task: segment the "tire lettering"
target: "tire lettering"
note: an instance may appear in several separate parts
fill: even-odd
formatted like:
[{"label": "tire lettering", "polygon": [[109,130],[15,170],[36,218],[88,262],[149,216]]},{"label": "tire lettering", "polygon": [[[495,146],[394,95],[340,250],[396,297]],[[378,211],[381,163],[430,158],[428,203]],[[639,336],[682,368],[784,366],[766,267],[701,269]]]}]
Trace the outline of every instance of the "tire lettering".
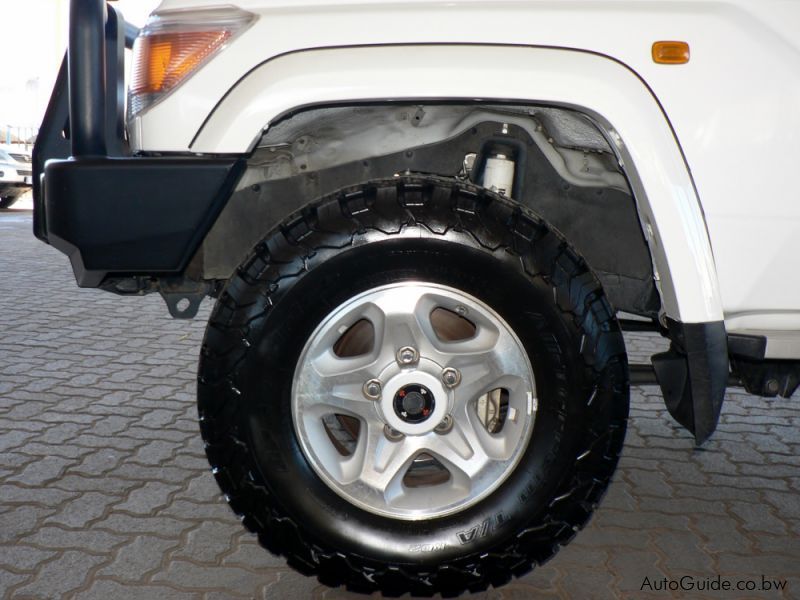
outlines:
[{"label": "tire lettering", "polygon": [[498,529],[510,519],[501,512],[496,515],[488,518],[479,524],[467,530],[458,533],[457,536],[462,545],[472,542],[485,537]]},{"label": "tire lettering", "polygon": [[409,547],[409,552],[416,553],[429,552],[433,552],[443,550],[447,548],[447,544],[443,542],[438,543],[426,544],[421,544],[413,545]]}]

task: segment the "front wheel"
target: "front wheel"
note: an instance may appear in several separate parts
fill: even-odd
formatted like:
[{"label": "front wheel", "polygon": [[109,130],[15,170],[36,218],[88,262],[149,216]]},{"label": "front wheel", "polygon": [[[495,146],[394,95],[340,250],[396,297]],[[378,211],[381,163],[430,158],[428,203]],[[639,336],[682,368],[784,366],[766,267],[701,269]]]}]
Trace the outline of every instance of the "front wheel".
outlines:
[{"label": "front wheel", "polygon": [[502,197],[464,183],[432,177],[407,177],[365,184],[327,197],[304,209],[266,237],[227,285],[212,315],[204,341],[199,372],[199,413],[209,461],[232,507],[267,549],[287,556],[291,565],[328,583],[366,592],[450,594],[501,584],[549,558],[585,524],[608,485],[622,447],[628,408],[627,364],[621,332],[597,279],[561,236],[533,214]]}]

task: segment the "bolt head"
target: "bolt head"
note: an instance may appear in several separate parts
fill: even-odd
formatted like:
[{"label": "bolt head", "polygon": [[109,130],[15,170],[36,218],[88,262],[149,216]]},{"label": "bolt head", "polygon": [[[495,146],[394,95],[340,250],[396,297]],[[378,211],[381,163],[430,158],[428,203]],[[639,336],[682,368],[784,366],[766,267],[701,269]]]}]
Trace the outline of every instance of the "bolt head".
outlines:
[{"label": "bolt head", "polygon": [[441,378],[443,382],[448,388],[452,388],[456,386],[460,383],[461,379],[461,374],[457,369],[451,368],[447,368],[442,371]]},{"label": "bolt head", "polygon": [[452,417],[450,415],[446,415],[442,421],[435,427],[434,431],[438,434],[444,434],[448,433],[452,430],[454,422]]},{"label": "bolt head", "polygon": [[455,307],[455,311],[458,315],[463,317],[464,316],[468,313],[468,309],[464,306],[463,305],[459,305]]},{"label": "bolt head", "polygon": [[775,379],[769,379],[766,384],[766,389],[767,393],[772,394],[777,394],[780,388],[779,382]]},{"label": "bolt head", "polygon": [[402,365],[409,365],[417,363],[419,359],[419,355],[418,351],[414,347],[406,346],[399,349],[396,356],[398,363]]},{"label": "bolt head", "polygon": [[387,439],[392,442],[396,442],[400,441],[405,437],[403,433],[397,431],[387,424],[384,427],[384,434]]},{"label": "bolt head", "polygon": [[381,382],[376,379],[373,379],[366,381],[363,387],[363,392],[365,396],[369,399],[375,400],[380,398],[381,394]]}]

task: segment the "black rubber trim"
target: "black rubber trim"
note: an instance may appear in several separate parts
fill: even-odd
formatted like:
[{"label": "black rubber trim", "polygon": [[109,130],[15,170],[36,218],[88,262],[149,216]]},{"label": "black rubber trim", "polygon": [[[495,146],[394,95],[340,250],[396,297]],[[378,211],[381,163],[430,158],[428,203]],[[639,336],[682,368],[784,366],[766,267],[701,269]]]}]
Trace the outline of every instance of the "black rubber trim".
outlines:
[{"label": "black rubber trim", "polygon": [[104,158],[49,161],[44,169],[47,188],[43,205],[48,238],[51,244],[69,256],[79,285],[83,287],[97,287],[109,273],[134,274],[153,274],[178,273],[183,271],[227,201],[246,166],[245,161],[238,159],[178,158]]},{"label": "black rubber trim", "polygon": [[668,410],[675,420],[692,432],[698,445],[706,441],[716,429],[729,376],[728,343],[724,322],[684,323],[668,320],[669,337],[673,341],[669,351],[652,356],[652,363]]},{"label": "black rubber trim", "polygon": [[765,359],[767,340],[766,336],[755,335],[733,334],[728,334],[728,352],[731,357],[743,358],[746,359],[760,361]]}]

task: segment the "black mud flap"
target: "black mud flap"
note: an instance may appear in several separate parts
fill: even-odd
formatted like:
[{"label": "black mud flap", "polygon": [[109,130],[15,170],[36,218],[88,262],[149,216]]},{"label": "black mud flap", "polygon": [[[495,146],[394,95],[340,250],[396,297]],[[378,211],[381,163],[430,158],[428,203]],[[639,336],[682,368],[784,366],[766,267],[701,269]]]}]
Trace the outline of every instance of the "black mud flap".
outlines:
[{"label": "black mud flap", "polygon": [[668,329],[672,342],[669,351],[652,356],[652,363],[669,412],[677,422],[688,429],[695,437],[696,444],[700,445],[707,440],[716,429],[729,376],[728,343],[724,322],[694,323],[683,323],[668,320]]}]

